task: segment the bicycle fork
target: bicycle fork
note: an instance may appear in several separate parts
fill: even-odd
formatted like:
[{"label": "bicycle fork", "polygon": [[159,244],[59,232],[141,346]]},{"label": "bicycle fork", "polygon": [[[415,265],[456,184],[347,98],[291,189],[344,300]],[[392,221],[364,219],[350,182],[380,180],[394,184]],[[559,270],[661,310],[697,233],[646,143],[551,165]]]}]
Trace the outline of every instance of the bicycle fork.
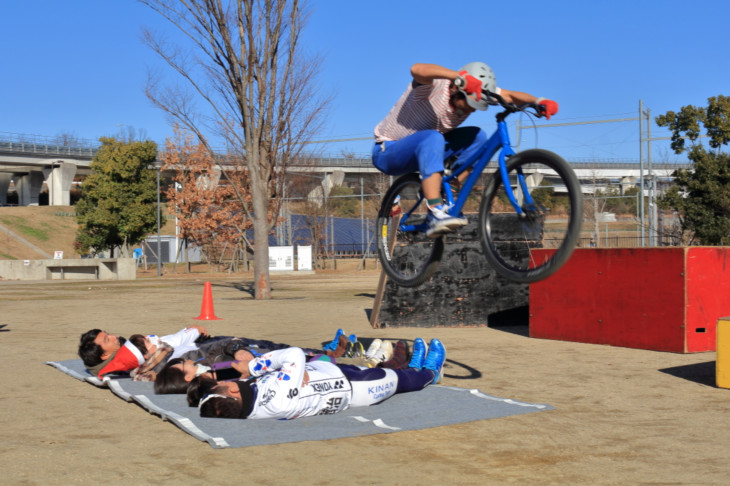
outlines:
[{"label": "bicycle fork", "polygon": [[538,209],[530,193],[526,177],[521,167],[516,168],[516,184],[523,202],[521,205],[512,187],[507,167],[507,159],[516,153],[512,150],[506,123],[501,120],[498,124],[498,132],[500,137],[502,149],[499,154],[499,170],[508,200],[517,214],[520,220],[524,221],[528,219],[530,213],[534,214]]}]

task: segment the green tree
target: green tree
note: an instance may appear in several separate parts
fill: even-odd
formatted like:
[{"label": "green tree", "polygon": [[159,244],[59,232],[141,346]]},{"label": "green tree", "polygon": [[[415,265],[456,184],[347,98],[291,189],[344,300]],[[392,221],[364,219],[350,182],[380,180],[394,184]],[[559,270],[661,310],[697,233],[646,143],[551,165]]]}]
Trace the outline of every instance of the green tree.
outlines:
[{"label": "green tree", "polygon": [[[693,168],[676,170],[674,174],[674,184],[659,201],[661,207],[674,209],[679,215],[684,240],[690,243],[695,242],[707,245],[725,245],[730,243],[730,155],[719,150],[730,142],[730,97],[720,95],[708,99],[708,107],[685,106],[677,113],[670,111],[656,118],[657,125],[667,127],[672,131],[671,146],[675,153],[683,153],[686,149],[685,145],[687,140],[691,141],[692,145],[688,152],[688,158],[693,164]],[[697,141],[704,129],[709,140],[710,151]]]},{"label": "green tree", "polygon": [[610,187],[604,190],[597,189],[594,195],[595,197],[604,199],[604,204],[601,211],[623,215],[636,215],[636,203],[637,199],[636,195],[640,190],[636,187],[628,188],[622,196],[620,189],[616,187]]},{"label": "green tree", "polygon": [[113,256],[117,247],[122,257],[131,256],[131,248],[141,242],[147,235],[155,230],[157,225],[156,202],[156,171],[148,169],[157,157],[157,145],[150,141],[120,142],[113,138],[100,138],[101,145],[90,166],[92,173],[84,180],[82,197],[76,206],[76,216],[79,227],[77,234],[76,246],[79,252],[85,253],[92,249],[98,251],[109,250]]},{"label": "green tree", "polygon": [[615,212],[626,214],[636,215],[637,213],[638,202],[637,195],[641,190],[637,187],[631,187],[626,189],[623,194],[624,198],[621,199],[622,210],[618,210]]},{"label": "green tree", "polygon": [[360,217],[360,200],[354,195],[354,191],[350,188],[346,186],[334,186],[331,190],[328,196],[331,210],[333,214],[339,217],[350,218]]}]

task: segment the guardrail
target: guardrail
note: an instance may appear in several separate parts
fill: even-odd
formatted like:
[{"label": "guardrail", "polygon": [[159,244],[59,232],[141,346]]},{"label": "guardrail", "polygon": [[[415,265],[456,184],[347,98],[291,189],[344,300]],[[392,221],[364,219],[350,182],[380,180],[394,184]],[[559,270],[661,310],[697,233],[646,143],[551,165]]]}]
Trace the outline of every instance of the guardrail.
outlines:
[{"label": "guardrail", "polygon": [[[99,142],[86,139],[76,139],[63,136],[53,137],[5,132],[0,132],[0,153],[18,153],[39,154],[53,156],[73,156],[92,159],[101,145]],[[372,163],[369,154],[358,154],[349,156],[321,156],[303,157],[288,164],[293,167],[340,167],[344,168],[353,167],[371,167]],[[571,159],[567,160],[574,169],[639,169],[641,164],[637,161]],[[688,168],[692,165],[688,161],[682,162],[653,162],[651,167],[655,170]]]},{"label": "guardrail", "polygon": [[85,140],[69,140],[62,137],[47,137],[35,135],[18,134],[6,132],[0,132],[0,152],[10,153],[37,154],[53,156],[72,156],[88,158],[93,158],[100,144]]}]

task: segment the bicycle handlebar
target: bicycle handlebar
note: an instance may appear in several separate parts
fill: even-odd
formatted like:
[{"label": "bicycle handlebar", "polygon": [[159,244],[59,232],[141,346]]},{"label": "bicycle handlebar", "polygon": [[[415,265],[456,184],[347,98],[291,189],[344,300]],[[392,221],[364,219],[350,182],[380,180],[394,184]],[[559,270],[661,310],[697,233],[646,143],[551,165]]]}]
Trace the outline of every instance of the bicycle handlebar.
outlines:
[{"label": "bicycle handlebar", "polygon": [[517,104],[507,102],[502,96],[485,89],[481,91],[483,95],[491,98],[497,101],[505,110],[497,115],[498,119],[503,120],[509,114],[522,111],[526,112],[531,109],[530,113],[540,118],[545,116],[545,106],[535,103],[526,103],[522,105],[515,105]]}]

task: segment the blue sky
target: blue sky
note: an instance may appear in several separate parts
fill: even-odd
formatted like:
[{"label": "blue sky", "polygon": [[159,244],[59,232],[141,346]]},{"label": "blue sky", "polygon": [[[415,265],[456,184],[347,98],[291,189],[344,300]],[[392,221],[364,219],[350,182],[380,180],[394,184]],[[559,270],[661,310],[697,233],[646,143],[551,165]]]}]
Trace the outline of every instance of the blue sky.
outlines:
[{"label": "blue sky", "polygon": [[[725,58],[730,49],[727,21],[730,16],[730,2],[699,0],[693,2],[633,0],[474,2],[374,0],[362,1],[311,0],[312,12],[304,39],[306,50],[324,56],[318,88],[335,96],[319,140],[367,138],[409,82],[409,66],[415,62],[430,62],[456,68],[470,61],[483,60],[495,70],[499,86],[553,99],[560,103],[560,113],[550,121],[554,124],[637,117],[640,98],[653,117],[689,104],[704,106],[708,97],[720,94],[730,95],[730,65]],[[64,133],[91,140],[131,127],[161,144],[172,132],[164,115],[147,100],[143,92],[147,70],[162,67],[161,61],[139,39],[143,25],[163,32],[171,28],[153,11],[132,0],[2,1],[4,23],[0,33],[0,136],[10,133],[34,134],[51,137]],[[571,127],[556,127],[523,132],[522,147],[541,146],[571,159],[639,160],[638,121]],[[369,153],[370,140],[332,143],[319,147],[325,154]],[[653,142],[652,158],[655,162],[683,160],[670,151],[668,142]],[[467,123],[493,130],[495,109],[474,114]],[[667,131],[652,124],[653,137],[669,136]]]}]

